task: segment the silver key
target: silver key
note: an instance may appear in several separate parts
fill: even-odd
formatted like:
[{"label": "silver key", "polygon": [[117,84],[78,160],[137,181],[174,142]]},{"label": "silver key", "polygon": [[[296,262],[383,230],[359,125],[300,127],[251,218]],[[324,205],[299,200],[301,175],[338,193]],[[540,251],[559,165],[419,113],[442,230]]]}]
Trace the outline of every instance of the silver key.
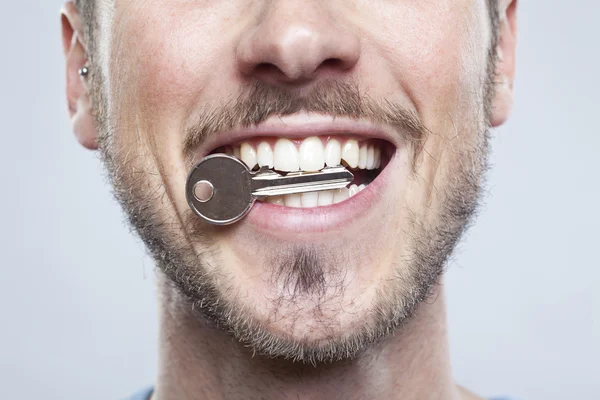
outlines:
[{"label": "silver key", "polygon": [[256,200],[269,196],[301,193],[342,188],[352,181],[354,177],[352,173],[342,166],[328,167],[318,172],[291,172],[284,175],[270,170],[265,167],[256,172],[250,171],[244,163],[235,157],[223,154],[214,154],[204,158],[193,168],[188,177],[186,188],[186,195],[189,206],[200,217],[211,224],[220,225],[226,225],[234,223],[241,219],[250,211]]}]

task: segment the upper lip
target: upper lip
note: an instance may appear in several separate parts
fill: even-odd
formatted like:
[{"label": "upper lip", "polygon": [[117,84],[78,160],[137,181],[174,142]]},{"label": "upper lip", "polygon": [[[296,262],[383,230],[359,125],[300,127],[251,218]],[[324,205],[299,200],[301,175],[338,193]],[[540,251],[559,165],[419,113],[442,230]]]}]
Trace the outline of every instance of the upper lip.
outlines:
[{"label": "upper lip", "polygon": [[215,149],[222,146],[242,141],[247,138],[265,136],[270,136],[290,138],[302,138],[314,136],[327,136],[331,135],[381,139],[391,142],[395,147],[399,147],[401,136],[388,126],[376,124],[367,120],[354,119],[316,114],[295,114],[290,116],[272,117],[255,126],[241,129],[235,129],[223,132],[208,139],[201,147],[198,152],[201,158],[206,156]]}]

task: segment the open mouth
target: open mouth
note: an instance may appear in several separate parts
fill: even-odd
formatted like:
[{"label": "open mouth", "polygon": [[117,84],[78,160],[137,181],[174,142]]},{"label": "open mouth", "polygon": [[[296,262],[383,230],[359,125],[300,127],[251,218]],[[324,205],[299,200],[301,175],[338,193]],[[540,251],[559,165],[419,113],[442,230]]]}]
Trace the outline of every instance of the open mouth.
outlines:
[{"label": "open mouth", "polygon": [[369,186],[387,165],[394,155],[395,147],[392,143],[382,139],[335,136],[313,136],[305,138],[280,138],[269,136],[248,138],[240,142],[229,144],[217,148],[210,154],[221,153],[232,155],[245,163],[251,171],[265,166],[272,170],[282,173],[298,171],[314,172],[324,168],[342,165],[354,173],[354,180],[342,189],[267,197],[262,201],[281,206],[296,208],[310,208],[328,206],[346,201]]}]

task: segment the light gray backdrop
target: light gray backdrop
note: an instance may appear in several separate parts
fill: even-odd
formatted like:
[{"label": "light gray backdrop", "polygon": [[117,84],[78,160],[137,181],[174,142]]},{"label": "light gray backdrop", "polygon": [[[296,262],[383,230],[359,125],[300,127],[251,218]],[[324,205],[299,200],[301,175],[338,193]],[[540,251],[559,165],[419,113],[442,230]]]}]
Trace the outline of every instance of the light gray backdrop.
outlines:
[{"label": "light gray backdrop", "polygon": [[[486,207],[458,251],[446,278],[452,358],[457,380],[483,395],[511,394],[525,400],[600,399],[600,266],[599,255],[600,195],[599,62],[600,54],[598,21],[599,1],[521,1],[520,5],[517,90],[513,116],[509,123],[494,134],[492,163]],[[80,148],[70,130],[64,99],[64,71],[59,32],[59,0],[3,1],[0,31],[0,121],[2,132],[0,146],[1,209],[0,258],[0,399],[117,399],[153,382],[156,369],[157,334],[152,263],[124,224],[124,218],[111,196],[96,155]]]}]

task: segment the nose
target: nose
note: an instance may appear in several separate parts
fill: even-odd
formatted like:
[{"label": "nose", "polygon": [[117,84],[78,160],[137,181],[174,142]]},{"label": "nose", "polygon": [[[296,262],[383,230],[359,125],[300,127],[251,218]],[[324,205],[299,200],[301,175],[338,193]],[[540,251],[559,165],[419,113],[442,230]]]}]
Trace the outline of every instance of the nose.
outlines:
[{"label": "nose", "polygon": [[239,69],[245,74],[272,84],[296,84],[305,83],[323,75],[339,75],[349,71],[357,64],[360,56],[360,41],[358,35],[347,28],[342,28],[326,8],[327,1],[317,0],[305,0],[297,1],[283,0],[267,2],[269,8],[262,13],[257,24],[249,28],[241,39],[236,50],[236,58]]}]

